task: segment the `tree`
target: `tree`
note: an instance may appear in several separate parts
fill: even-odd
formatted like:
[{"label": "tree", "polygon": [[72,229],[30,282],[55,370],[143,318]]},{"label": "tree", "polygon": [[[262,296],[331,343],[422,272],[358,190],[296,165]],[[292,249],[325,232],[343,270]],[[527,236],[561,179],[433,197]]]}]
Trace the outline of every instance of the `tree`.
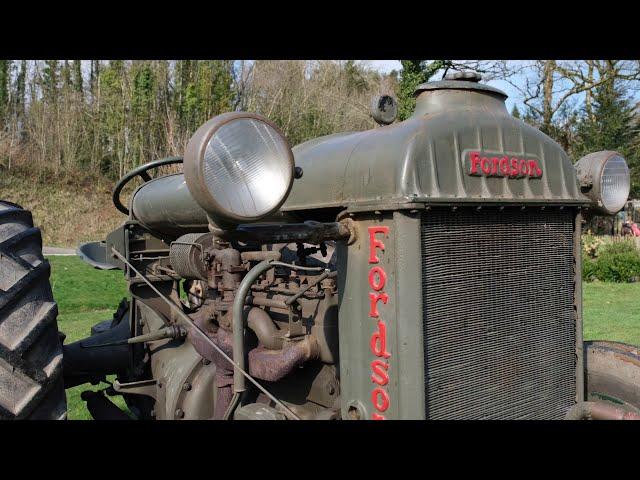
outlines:
[{"label": "tree", "polygon": [[367,74],[356,64],[355,60],[348,60],[344,65],[344,73],[346,77],[346,84],[349,89],[357,92],[361,92],[367,89],[367,80],[365,76]]},{"label": "tree", "polygon": [[50,106],[55,106],[57,103],[57,99],[58,93],[60,72],[59,63],[57,60],[46,60],[44,63],[45,65],[42,71],[41,85],[42,87],[45,100]]},{"label": "tree", "polygon": [[62,67],[61,71],[62,81],[62,87],[65,94],[67,94],[73,91],[73,86],[71,66],[67,60],[65,60]]},{"label": "tree", "polygon": [[640,61],[604,60],[582,60],[572,61],[538,60],[532,62],[524,62],[502,61],[498,68],[493,68],[493,77],[502,79],[510,83],[521,96],[523,104],[539,118],[538,125],[539,129],[556,139],[554,133],[557,116],[567,116],[567,109],[574,100],[581,95],[585,95],[587,113],[591,108],[593,90],[613,77],[627,86],[636,86],[640,76]]},{"label": "tree", "polygon": [[630,167],[632,179],[632,197],[640,197],[640,139],[638,134],[637,123],[634,117],[634,108],[627,95],[626,90],[619,80],[612,78],[593,90],[590,108],[590,115],[586,105],[576,129],[575,157],[578,158],[589,153],[602,150],[613,150],[619,152],[627,161]]},{"label": "tree", "polygon": [[426,82],[439,70],[446,66],[448,61],[442,60],[436,60],[429,63],[423,60],[401,60],[402,68],[398,94],[398,117],[400,121],[407,119],[413,112],[415,108],[415,90],[421,84]]},{"label": "tree", "polygon": [[91,60],[90,63],[91,68],[90,73],[90,79],[89,81],[90,85],[90,89],[92,101],[95,101],[96,97],[99,96],[98,88],[100,80],[101,67],[100,60]]},{"label": "tree", "polygon": [[280,127],[289,141],[293,145],[321,136],[340,132],[359,131],[375,128],[376,124],[371,118],[369,109],[372,96],[383,93],[390,94],[394,93],[392,80],[368,69],[361,62],[315,61],[279,61],[259,60],[254,62],[250,77],[250,82],[244,93],[244,99],[238,103],[246,109],[266,116]]},{"label": "tree", "polygon": [[0,127],[3,127],[6,120],[6,117],[9,111],[9,103],[11,60],[0,60]]},{"label": "tree", "polygon": [[22,60],[20,64],[20,69],[17,75],[16,80],[16,84],[15,91],[16,89],[15,100],[15,111],[18,119],[23,120],[25,113],[25,100],[26,86],[27,64],[26,60]]},{"label": "tree", "polygon": [[514,104],[511,114],[514,118],[520,119],[521,117],[521,115],[517,105]]},{"label": "tree", "polygon": [[73,85],[76,92],[83,98],[83,87],[82,66],[80,60],[73,60]]}]

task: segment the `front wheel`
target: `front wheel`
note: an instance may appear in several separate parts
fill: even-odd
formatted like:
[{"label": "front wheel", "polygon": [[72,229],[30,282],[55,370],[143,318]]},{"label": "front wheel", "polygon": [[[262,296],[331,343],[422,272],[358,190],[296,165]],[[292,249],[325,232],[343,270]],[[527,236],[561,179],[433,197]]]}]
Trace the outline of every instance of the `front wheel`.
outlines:
[{"label": "front wheel", "polygon": [[584,343],[585,366],[586,400],[591,401],[605,401],[625,410],[640,413],[640,351],[638,347],[622,343],[605,341],[589,341]]}]

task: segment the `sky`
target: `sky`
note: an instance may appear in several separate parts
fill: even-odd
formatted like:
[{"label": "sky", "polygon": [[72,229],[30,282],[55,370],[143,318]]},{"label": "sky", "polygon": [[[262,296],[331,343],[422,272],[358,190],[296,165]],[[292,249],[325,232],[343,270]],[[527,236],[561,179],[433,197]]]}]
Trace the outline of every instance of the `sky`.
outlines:
[{"label": "sky", "polygon": [[[509,83],[503,80],[492,80],[483,82],[501,90],[508,95],[506,102],[506,107],[510,113],[516,104],[522,114],[527,107],[523,104],[521,95],[515,87]],[[400,71],[402,67],[399,60],[366,60],[365,63],[370,67],[383,73],[387,73],[394,69]],[[631,100],[640,104],[640,88],[634,88],[627,92]],[[586,94],[582,93],[572,97],[570,101],[573,105],[580,106],[584,100]],[[524,85],[526,75],[514,75],[511,80],[518,85]],[[508,61],[511,63],[519,63],[522,61]],[[640,109],[640,105],[635,108]],[[435,81],[440,78],[434,78]]]}]

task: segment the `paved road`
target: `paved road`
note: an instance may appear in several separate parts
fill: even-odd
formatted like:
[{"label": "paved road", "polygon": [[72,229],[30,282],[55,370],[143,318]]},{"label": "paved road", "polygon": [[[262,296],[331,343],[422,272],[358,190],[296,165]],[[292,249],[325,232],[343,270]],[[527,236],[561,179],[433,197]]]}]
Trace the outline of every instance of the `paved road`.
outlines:
[{"label": "paved road", "polygon": [[43,249],[43,255],[48,256],[75,256],[76,254],[74,249],[54,247],[48,247],[44,246]]}]

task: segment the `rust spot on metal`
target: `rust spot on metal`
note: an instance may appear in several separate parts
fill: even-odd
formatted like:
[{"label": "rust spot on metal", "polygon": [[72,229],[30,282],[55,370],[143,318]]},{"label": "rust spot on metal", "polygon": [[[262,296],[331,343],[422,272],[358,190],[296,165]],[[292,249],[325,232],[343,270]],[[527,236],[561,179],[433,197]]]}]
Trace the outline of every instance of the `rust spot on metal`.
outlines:
[{"label": "rust spot on metal", "polygon": [[317,355],[317,349],[315,345],[315,341],[311,336],[307,336],[302,340],[289,342],[280,350],[270,350],[261,345],[257,347],[249,352],[249,373],[256,378],[271,382],[279,381],[291,373],[296,368]]}]

